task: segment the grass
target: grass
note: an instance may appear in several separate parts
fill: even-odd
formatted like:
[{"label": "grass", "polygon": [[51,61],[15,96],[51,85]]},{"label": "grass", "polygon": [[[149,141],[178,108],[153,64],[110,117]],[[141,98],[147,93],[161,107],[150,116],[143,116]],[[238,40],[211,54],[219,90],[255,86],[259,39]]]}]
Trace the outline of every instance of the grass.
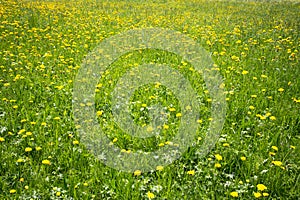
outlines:
[{"label": "grass", "polygon": [[[300,166],[299,156],[300,110],[300,73],[299,62],[300,40],[299,2],[213,1],[92,1],[22,1],[2,0],[0,6],[0,150],[1,154],[0,175],[0,199],[210,199],[251,199],[255,198],[268,199],[295,199],[300,196],[299,170]],[[147,49],[140,51],[135,51],[121,57],[108,68],[107,76],[100,80],[97,88],[95,109],[100,112],[98,120],[110,140],[127,154],[138,150],[152,151],[171,144],[172,139],[176,133],[180,122],[176,114],[182,110],[175,95],[166,87],[153,84],[144,85],[134,92],[130,102],[136,102],[131,108],[133,121],[140,126],[149,124],[149,106],[159,103],[168,109],[175,107],[176,113],[169,111],[168,128],[163,128],[161,137],[139,138],[131,136],[123,131],[112,121],[111,94],[117,82],[125,72],[135,66],[146,63],[168,64],[186,77],[198,93],[198,101],[201,105],[201,126],[198,130],[195,142],[180,158],[169,165],[157,168],[149,172],[137,171],[133,173],[123,172],[106,166],[93,155],[81,141],[73,118],[72,101],[73,84],[77,73],[85,57],[104,39],[133,28],[144,28],[147,27],[160,27],[178,31],[191,37],[212,54],[212,58],[215,64],[214,68],[224,77],[224,88],[226,92],[227,111],[225,123],[217,143],[205,157],[198,157],[201,145],[206,139],[206,131],[210,121],[210,96],[201,75],[194,70],[192,65],[177,55],[159,50]]]}]

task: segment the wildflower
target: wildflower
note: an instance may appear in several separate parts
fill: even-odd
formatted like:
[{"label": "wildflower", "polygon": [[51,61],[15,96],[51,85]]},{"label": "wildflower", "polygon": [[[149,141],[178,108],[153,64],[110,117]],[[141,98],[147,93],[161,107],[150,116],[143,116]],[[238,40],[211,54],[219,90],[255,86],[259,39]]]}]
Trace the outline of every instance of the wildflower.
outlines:
[{"label": "wildflower", "polygon": [[150,199],[152,199],[156,196],[154,194],[149,191],[147,193],[147,197]]},{"label": "wildflower", "polygon": [[157,166],[156,169],[158,171],[162,171],[164,167],[162,166]]},{"label": "wildflower", "polygon": [[256,198],[260,198],[262,196],[260,192],[254,192],[255,199]]},{"label": "wildflower", "polygon": [[58,196],[58,198],[61,194],[62,193],[58,191],[57,193],[56,191],[56,196]]},{"label": "wildflower", "polygon": [[278,147],[276,146],[272,146],[271,148],[276,151],[278,151]]},{"label": "wildflower", "polygon": [[119,139],[115,138],[113,139],[113,143],[117,142],[118,140]]},{"label": "wildflower", "polygon": [[78,140],[74,140],[73,143],[75,145],[79,144],[79,141]]},{"label": "wildflower", "polygon": [[142,172],[139,170],[135,170],[134,172],[134,176],[140,176]]},{"label": "wildflower", "polygon": [[216,163],[215,166],[217,168],[221,168],[221,164],[220,163]]},{"label": "wildflower", "polygon": [[29,188],[29,186],[27,185],[24,187],[27,191]]},{"label": "wildflower", "polygon": [[271,116],[270,119],[272,120],[276,120],[276,117],[275,116]]},{"label": "wildflower", "polygon": [[6,140],[2,137],[0,137],[0,142],[4,142]]},{"label": "wildflower", "polygon": [[38,151],[39,151],[43,148],[39,146],[35,148],[37,152]]},{"label": "wildflower", "polygon": [[13,194],[17,192],[15,189],[11,189],[13,190],[10,190],[10,194]]},{"label": "wildflower", "polygon": [[165,124],[163,126],[164,129],[169,129],[169,125]]},{"label": "wildflower", "polygon": [[290,147],[291,149],[295,149],[296,147],[291,145]]},{"label": "wildflower", "polygon": [[238,192],[234,192],[236,191],[232,192],[229,194],[233,197],[238,197]]},{"label": "wildflower", "polygon": [[48,165],[51,165],[51,162],[48,160],[44,160],[43,159],[42,164]]},{"label": "wildflower", "polygon": [[272,165],[273,164],[276,166],[281,166],[282,164],[282,162],[280,161],[272,161]]},{"label": "wildflower", "polygon": [[242,72],[243,76],[244,75],[248,74],[248,71],[244,70]]},{"label": "wildflower", "polygon": [[246,159],[246,157],[242,156],[240,159],[243,161],[247,160]]},{"label": "wildflower", "polygon": [[220,154],[216,154],[215,157],[218,161],[222,160],[222,156]]},{"label": "wildflower", "polygon": [[26,147],[25,150],[25,152],[31,152],[32,150],[32,148],[30,147]]},{"label": "wildflower", "polygon": [[283,88],[279,88],[278,90],[279,92],[283,92],[285,90]]},{"label": "wildflower", "polygon": [[183,115],[181,113],[177,113],[176,116],[177,117],[181,117]]},{"label": "wildflower", "polygon": [[89,183],[85,182],[82,184],[87,187],[89,185],[87,184]]},{"label": "wildflower", "polygon": [[186,174],[193,175],[195,174],[195,170],[190,170],[187,172],[188,173]]},{"label": "wildflower", "polygon": [[265,197],[269,196],[269,193],[263,193],[264,198]]},{"label": "wildflower", "polygon": [[257,188],[259,191],[263,191],[267,189],[267,187],[266,186],[262,184],[258,184],[257,187]]},{"label": "wildflower", "polygon": [[223,147],[229,147],[230,146],[229,143],[223,143]]},{"label": "wildflower", "polygon": [[20,163],[25,161],[21,158],[20,158],[15,162]]},{"label": "wildflower", "polygon": [[24,178],[20,178],[19,182],[20,180],[20,182],[24,182]]},{"label": "wildflower", "polygon": [[254,110],[256,108],[253,106],[249,106],[249,109]]},{"label": "wildflower", "polygon": [[96,113],[98,117],[102,115],[103,113],[103,111],[97,111],[97,113]]}]

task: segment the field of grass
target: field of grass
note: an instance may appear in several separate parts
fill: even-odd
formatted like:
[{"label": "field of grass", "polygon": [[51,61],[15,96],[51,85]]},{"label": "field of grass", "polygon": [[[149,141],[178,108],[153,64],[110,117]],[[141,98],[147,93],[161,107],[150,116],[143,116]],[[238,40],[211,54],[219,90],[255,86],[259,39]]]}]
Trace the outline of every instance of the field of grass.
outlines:
[{"label": "field of grass", "polygon": [[[292,1],[257,1],[163,0],[142,1],[138,0],[110,1],[48,1],[0,0],[0,199],[236,199],[297,199],[300,195],[300,52],[300,2]],[[107,166],[89,150],[77,131],[81,124],[74,119],[73,98],[73,84],[86,56],[104,40],[130,29],[156,27],[177,31],[190,37],[211,54],[214,64],[211,70],[221,73],[226,99],[226,116],[223,128],[216,143],[205,156],[200,156],[203,143],[209,139],[206,134],[208,128],[214,117],[210,115],[212,99],[201,74],[189,62],[178,55],[157,49],[145,49],[131,52],[121,56],[107,68],[95,88],[95,104],[82,104],[82,109],[94,105],[99,123],[110,142],[119,148],[122,154],[131,154],[138,151],[152,152],[166,146],[177,146],[172,141],[179,128],[181,114],[185,108],[180,107],[179,100],[169,88],[159,83],[141,85],[131,96],[131,119],[139,127],[149,126],[151,106],[160,103],[165,110],[168,120],[159,128],[160,134],[146,138],[133,137],[119,127],[113,119],[111,95],[119,80],[128,70],[146,63],[167,64],[186,78],[197,93],[197,102],[201,105],[197,122],[199,126],[193,143],[181,157],[168,165],[159,165],[149,171],[134,169],[125,172]]]}]

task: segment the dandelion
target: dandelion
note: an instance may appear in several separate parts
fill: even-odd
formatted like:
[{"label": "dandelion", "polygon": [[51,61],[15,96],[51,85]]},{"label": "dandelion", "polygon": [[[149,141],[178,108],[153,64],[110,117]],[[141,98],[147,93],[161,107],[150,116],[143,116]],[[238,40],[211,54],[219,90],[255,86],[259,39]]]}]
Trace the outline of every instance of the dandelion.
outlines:
[{"label": "dandelion", "polygon": [[238,195],[239,197],[238,192],[234,192],[236,191],[232,192],[229,194],[233,197],[238,197]]},{"label": "dandelion", "polygon": [[272,146],[271,148],[276,151],[278,151],[278,147],[276,146]]},{"label": "dandelion", "polygon": [[177,117],[181,117],[183,115],[181,113],[177,113],[176,116]]},{"label": "dandelion", "polygon": [[58,191],[57,193],[56,191],[56,195],[58,198],[61,194],[62,193]]},{"label": "dandelion", "polygon": [[29,188],[29,186],[27,185],[24,187],[27,191]]},{"label": "dandelion", "polygon": [[10,192],[10,194],[13,194],[17,192],[15,189],[11,189]]},{"label": "dandelion", "polygon": [[37,152],[38,151],[39,151],[43,148],[39,146],[35,148]]},{"label": "dandelion", "polygon": [[150,199],[153,199],[155,196],[152,192],[148,191],[147,193],[147,197]]},{"label": "dandelion", "polygon": [[31,152],[32,150],[32,148],[30,147],[26,147],[25,150],[25,152]]},{"label": "dandelion", "polygon": [[223,147],[229,147],[231,145],[228,143],[223,143]]},{"label": "dandelion", "polygon": [[258,184],[257,187],[257,188],[259,191],[263,191],[267,189],[267,187],[266,186],[262,184]]},{"label": "dandelion", "polygon": [[249,109],[254,110],[256,108],[253,106],[249,106]]},{"label": "dandelion", "polygon": [[254,192],[254,193],[255,198],[259,198],[263,195],[259,192]]},{"label": "dandelion", "polygon": [[244,70],[242,72],[243,76],[244,75],[248,74],[248,71]]},{"label": "dandelion", "polygon": [[242,156],[240,159],[243,161],[247,160],[246,159],[246,157]]},{"label": "dandelion", "polygon": [[276,166],[281,166],[282,164],[282,162],[280,161],[272,161],[272,165],[273,164]]},{"label": "dandelion", "polygon": [[279,88],[278,90],[279,92],[283,92],[285,90],[283,88]]},{"label": "dandelion", "polygon": [[157,166],[156,169],[157,171],[161,171],[165,168],[162,166]]},{"label": "dandelion", "polygon": [[220,163],[216,163],[215,166],[215,168],[221,168],[221,164]]},{"label": "dandelion", "polygon": [[190,170],[187,172],[188,173],[186,174],[193,175],[195,174],[195,170]]},{"label": "dandelion", "polygon": [[2,137],[0,137],[0,142],[4,142],[6,140]]},{"label": "dandelion", "polygon": [[134,172],[134,176],[140,176],[142,172],[139,170],[135,170]]},{"label": "dandelion", "polygon": [[272,121],[276,120],[276,117],[275,116],[271,116],[270,118]]},{"label": "dandelion", "polygon": [[269,196],[269,193],[263,193],[264,198],[265,197]]},{"label": "dandelion", "polygon": [[75,145],[79,144],[79,141],[78,140],[74,140],[73,143]]},{"label": "dandelion", "polygon": [[46,159],[47,160],[43,160],[42,163],[42,164],[47,165],[51,165],[51,162],[50,161]]},{"label": "dandelion", "polygon": [[221,159],[222,161],[222,156],[220,154],[216,154],[215,156],[216,160],[220,161]]}]

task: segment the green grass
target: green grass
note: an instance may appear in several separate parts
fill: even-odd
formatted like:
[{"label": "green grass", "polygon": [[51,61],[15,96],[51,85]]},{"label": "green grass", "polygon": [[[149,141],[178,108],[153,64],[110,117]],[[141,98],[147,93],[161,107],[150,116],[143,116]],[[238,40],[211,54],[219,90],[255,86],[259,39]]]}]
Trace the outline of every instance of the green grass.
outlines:
[{"label": "green grass", "polygon": [[[228,199],[233,198],[230,193],[236,191],[239,199],[255,199],[254,193],[269,193],[263,199],[297,199],[300,195],[300,162],[299,158],[300,108],[300,67],[299,62],[300,40],[299,35],[300,25],[299,16],[300,2],[284,2],[192,1],[65,1],[20,1],[2,0],[0,6],[0,198],[1,199],[148,199],[154,193],[154,199]],[[170,113],[168,120],[169,128],[162,131],[163,137],[137,138],[125,133],[112,121],[111,100],[111,93],[118,81],[126,71],[137,65],[148,63],[167,64],[185,76],[198,93],[198,102],[202,105],[200,115],[203,122],[198,130],[195,145],[191,147],[177,160],[160,171],[155,169],[136,175],[107,167],[92,154],[81,141],[73,118],[72,101],[73,82],[85,57],[104,39],[133,28],[144,28],[146,27],[160,27],[178,31],[194,39],[211,54],[215,64],[214,68],[224,77],[227,107],[226,120],[219,139],[216,144],[205,157],[198,157],[210,120],[210,98],[201,74],[193,71],[190,63],[185,64],[180,56],[158,50],[149,50],[135,51],[121,57],[108,68],[109,74],[99,81],[95,109],[104,113],[97,119],[107,135],[120,149],[133,152],[138,150],[151,151],[159,149],[161,144],[168,145],[178,130],[179,121],[175,113]],[[142,104],[149,106],[159,103],[167,108],[174,107],[177,113],[181,111],[176,97],[166,86],[155,87],[155,83],[142,86],[132,96],[132,118],[136,124],[142,126],[149,123],[149,112],[141,110]],[[263,191],[258,191],[257,184],[263,184],[268,188]],[[274,161],[282,162],[281,166],[276,166]],[[50,165],[41,162],[49,159]],[[222,160],[216,158],[218,154],[222,156]],[[32,151],[24,151],[29,146]]]}]

